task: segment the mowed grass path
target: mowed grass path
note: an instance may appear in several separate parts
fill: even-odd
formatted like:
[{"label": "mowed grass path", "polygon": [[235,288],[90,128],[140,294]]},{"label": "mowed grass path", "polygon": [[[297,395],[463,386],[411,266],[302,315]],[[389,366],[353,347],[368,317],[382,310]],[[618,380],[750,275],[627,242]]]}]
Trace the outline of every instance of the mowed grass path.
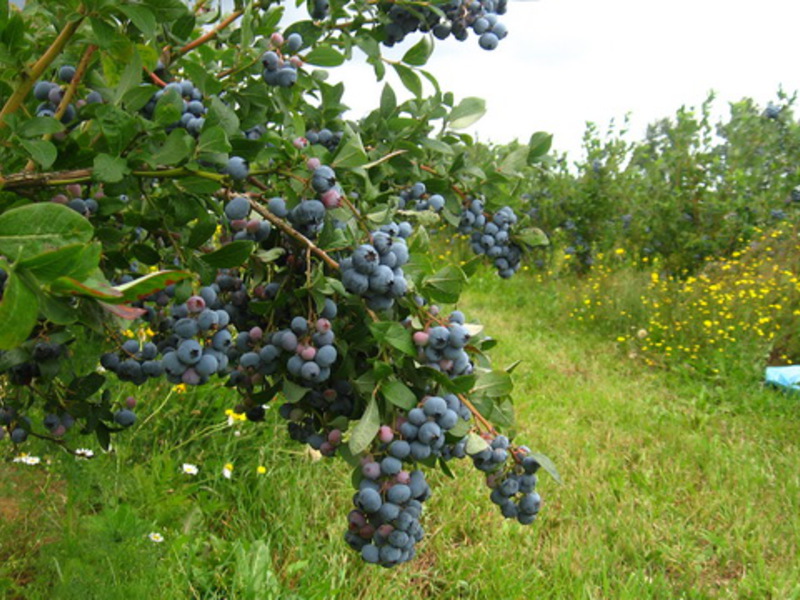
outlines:
[{"label": "mowed grass path", "polygon": [[[414,562],[389,571],[364,565],[341,541],[351,494],[348,468],[339,461],[315,461],[298,446],[285,444],[284,425],[273,418],[261,425],[221,426],[223,409],[234,401],[219,392],[174,396],[161,408],[163,396],[142,401],[142,428],[116,439],[116,453],[84,462],[49,451],[52,462],[48,467],[9,467],[1,481],[0,581],[9,597],[102,599],[125,598],[399,598],[800,598],[800,400],[747,382],[702,383],[644,369],[626,358],[612,343],[567,327],[554,285],[542,287],[523,275],[507,283],[489,275],[479,279],[460,307],[501,341],[492,353],[499,368],[518,360],[516,396],[520,441],[552,457],[562,473],[563,487],[542,473],[539,488],[545,503],[539,521],[528,528],[504,520],[492,504],[478,473],[465,461],[455,467],[457,480],[431,475],[434,496],[427,502],[423,522],[427,535]],[[196,478],[179,472],[183,461],[200,465]],[[157,545],[145,537],[150,531],[162,532],[166,541]],[[226,462],[235,464],[231,481],[219,475]],[[256,474],[256,465],[266,465],[267,474]]]}]

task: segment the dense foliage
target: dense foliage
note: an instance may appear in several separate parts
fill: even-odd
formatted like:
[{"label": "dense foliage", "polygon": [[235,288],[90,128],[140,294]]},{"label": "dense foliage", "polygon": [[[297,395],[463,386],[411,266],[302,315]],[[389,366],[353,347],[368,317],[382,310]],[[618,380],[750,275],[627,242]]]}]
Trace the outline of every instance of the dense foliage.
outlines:
[{"label": "dense foliage", "polygon": [[[505,516],[529,525],[540,509],[535,472],[547,459],[509,441],[514,432],[511,369],[494,369],[486,352],[495,343],[460,311],[443,312],[436,303],[454,304],[481,257],[461,265],[438,265],[428,252],[428,226],[475,226],[474,249],[507,278],[517,270],[523,253],[547,239],[514,210],[519,182],[549,147],[549,137],[538,133],[512,162],[474,164],[470,152],[473,141],[459,130],[481,117],[484,103],[471,97],[456,103],[422,67],[434,49],[431,35],[423,35],[398,62],[383,60],[380,49],[417,30],[465,38],[470,27],[489,50],[506,34],[496,17],[506,6],[488,1],[421,7],[415,3],[310,3],[311,19],[279,27],[283,7],[267,2],[237,2],[234,13],[223,17],[200,0],[189,6],[177,0],[28,2],[23,12],[0,6],[0,139],[0,282],[0,421],[14,445],[36,435],[75,453],[79,434],[94,433],[106,449],[112,435],[136,422],[135,403],[128,390],[154,380],[182,386],[223,385],[240,394],[237,412],[257,422],[277,396],[292,439],[353,464],[354,505],[345,539],[369,562],[392,566],[411,559],[422,536],[421,503],[431,494],[422,471],[470,454]],[[357,123],[341,119],[343,84],[327,84],[325,70],[347,61],[358,46],[382,80],[389,65],[414,97],[401,103],[387,83],[377,109]]]}]

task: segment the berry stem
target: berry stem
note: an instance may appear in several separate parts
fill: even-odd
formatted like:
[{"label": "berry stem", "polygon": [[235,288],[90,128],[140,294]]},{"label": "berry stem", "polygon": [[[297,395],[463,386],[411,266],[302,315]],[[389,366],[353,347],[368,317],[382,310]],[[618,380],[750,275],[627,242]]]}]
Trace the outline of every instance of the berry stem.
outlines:
[{"label": "berry stem", "polygon": [[31,66],[26,70],[20,83],[5,103],[0,111],[0,128],[6,127],[6,117],[17,111],[24,101],[34,84],[61,52],[83,22],[85,9],[82,3],[77,11],[81,16],[75,20],[68,23],[62,30],[44,54]]},{"label": "berry stem", "polygon": [[[33,187],[42,187],[66,185],[74,183],[83,183],[92,181],[93,169],[88,168],[68,171],[37,173],[22,172],[9,175],[5,177],[0,176],[0,190]],[[177,178],[195,176],[223,183],[227,176],[206,171],[195,171],[181,167],[177,168],[156,170],[136,170],[131,172],[132,176],[150,178]]]},{"label": "berry stem", "polygon": [[182,56],[199,46],[209,41],[218,35],[223,30],[244,14],[244,10],[236,10],[214,28],[198,38],[184,46],[177,51],[178,56]]},{"label": "berry stem", "polygon": [[306,248],[325,262],[329,267],[338,270],[340,265],[324,251],[315,245],[312,241],[289,225],[283,220],[273,214],[250,197],[251,208],[283,232],[302,244]]},{"label": "berry stem", "polygon": [[487,431],[492,433],[496,433],[494,426],[488,421],[466,397],[464,394],[458,394],[459,399],[464,403],[476,419]]}]

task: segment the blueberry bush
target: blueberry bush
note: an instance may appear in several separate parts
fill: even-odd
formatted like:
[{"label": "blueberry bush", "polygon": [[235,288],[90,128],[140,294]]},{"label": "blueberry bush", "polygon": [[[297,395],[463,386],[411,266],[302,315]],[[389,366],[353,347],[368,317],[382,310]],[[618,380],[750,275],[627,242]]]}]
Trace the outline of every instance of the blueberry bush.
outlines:
[{"label": "blueberry bush", "polygon": [[[488,479],[492,501],[509,518],[529,525],[540,510],[536,472],[541,467],[558,476],[547,458],[514,441],[511,369],[493,366],[487,352],[495,342],[454,305],[479,263],[488,261],[503,278],[513,275],[527,251],[548,241],[520,209],[519,185],[548,151],[550,137],[541,132],[499,157],[462,132],[486,110],[478,98],[454,99],[424,68],[437,39],[474,37],[488,51],[506,36],[504,0],[455,0],[439,3],[310,0],[307,19],[285,24],[279,2],[237,0],[231,14],[222,14],[203,0],[67,0],[58,3],[29,1],[23,11],[0,3],[0,435],[19,445],[33,435],[75,452],[83,435],[94,434],[102,446],[137,421],[136,402],[126,390],[163,383],[186,386],[213,385],[238,398],[237,412],[261,422],[270,403],[277,403],[291,439],[353,465],[354,506],[343,523],[345,541],[368,562],[390,567],[411,559],[422,537],[421,508],[431,492],[424,472],[467,456]],[[381,81],[393,70],[411,97],[403,102],[386,82],[376,109],[358,121],[344,120],[343,85],[327,83],[327,71],[351,59],[359,48]],[[465,234],[476,256],[462,264],[438,264],[429,248],[429,232],[443,228],[453,237]],[[385,59],[381,50],[409,37],[402,61]]]}]

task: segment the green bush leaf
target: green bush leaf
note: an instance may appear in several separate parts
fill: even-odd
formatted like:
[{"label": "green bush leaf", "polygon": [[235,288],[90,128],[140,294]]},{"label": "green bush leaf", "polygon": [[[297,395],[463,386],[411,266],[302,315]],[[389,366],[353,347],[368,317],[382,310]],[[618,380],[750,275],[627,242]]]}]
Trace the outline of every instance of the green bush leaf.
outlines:
[{"label": "green bush leaf", "polygon": [[57,133],[64,130],[65,126],[59,121],[52,117],[36,117],[24,122],[16,132],[23,137],[38,137],[44,135]]},{"label": "green bush leaf", "polygon": [[48,141],[44,140],[20,140],[20,144],[24,148],[31,158],[43,168],[49,168],[55,162],[58,153],[55,145]]},{"label": "green bush leaf", "polygon": [[62,276],[68,276],[80,279],[87,277],[99,266],[102,247],[98,242],[90,244],[72,244],[59,249],[39,254],[31,258],[20,261],[19,266],[24,267],[36,277],[41,283],[48,283]]},{"label": "green bush leaf", "polygon": [[73,244],[90,242],[94,231],[88,220],[73,210],[57,203],[41,203],[28,205],[9,210],[0,216],[0,253],[14,260],[19,258],[29,259],[43,252]]},{"label": "green bush leaf", "polygon": [[482,373],[479,375],[471,393],[480,396],[492,398],[497,398],[509,395],[513,390],[513,381],[509,373],[495,370]]},{"label": "green bush leaf", "polygon": [[545,232],[538,228],[530,227],[514,233],[512,237],[514,240],[530,247],[541,247],[548,246],[550,242]]},{"label": "green bush leaf", "polygon": [[368,448],[370,444],[377,434],[380,428],[380,412],[376,398],[374,395],[370,397],[363,415],[353,429],[349,442],[349,448],[353,455],[359,454]]},{"label": "green bush leaf", "polygon": [[168,270],[155,272],[136,279],[130,282],[112,288],[122,294],[120,302],[131,302],[142,299],[150,295],[171,285],[192,277],[192,273],[187,271],[175,270]]},{"label": "green bush leaf", "polygon": [[151,164],[173,166],[177,165],[190,156],[194,148],[194,138],[181,128],[177,128],[170,133],[167,138],[162,147],[157,150],[153,156]]},{"label": "green bush leaf", "polygon": [[25,341],[37,323],[39,305],[35,291],[31,290],[15,271],[11,271],[8,275],[5,285],[2,299],[0,302],[0,350],[11,350]]},{"label": "green bush leaf", "polygon": [[370,330],[378,343],[391,346],[411,356],[416,356],[416,348],[413,343],[411,332],[400,323],[396,321],[380,321],[369,324]]},{"label": "green bush leaf", "polygon": [[415,66],[421,66],[426,64],[433,51],[434,45],[432,41],[428,36],[424,36],[403,55],[402,62]]},{"label": "green bush leaf", "polygon": [[253,242],[242,240],[238,240],[225,245],[217,251],[201,256],[202,261],[212,267],[221,268],[227,268],[236,267],[242,264],[249,258],[253,251],[254,247]]},{"label": "green bush leaf", "polygon": [[410,68],[401,64],[392,64],[393,67],[404,86],[417,97],[422,96],[422,85],[419,76]]},{"label": "green bush leaf", "polygon": [[552,145],[553,135],[545,132],[536,132],[531,137],[528,145],[529,149],[527,160],[529,164],[532,164],[548,153]]},{"label": "green bush leaf", "polygon": [[486,105],[484,99],[473,97],[468,97],[463,99],[457,106],[453,108],[448,117],[449,126],[453,129],[463,129],[477,122],[486,112]]},{"label": "green bush leaf", "polygon": [[386,400],[398,407],[405,410],[409,410],[415,407],[418,403],[418,399],[411,389],[399,380],[394,379],[384,383],[381,387],[381,392]]},{"label": "green bush leaf", "polygon": [[344,63],[345,59],[344,55],[331,47],[326,45],[320,45],[304,56],[304,60],[306,63],[317,66],[328,67],[333,67],[338,66]]},{"label": "green bush leaf", "polygon": [[543,454],[539,453],[531,453],[530,455],[540,464],[543,469],[551,475],[556,482],[563,485],[563,481],[555,464],[550,458]]},{"label": "green bush leaf", "polygon": [[447,266],[436,273],[425,278],[424,283],[425,290],[434,300],[445,303],[456,303],[467,280],[465,275],[460,268],[453,266]]},{"label": "green bush leaf", "polygon": [[124,158],[120,157],[113,157],[104,153],[97,154],[94,160],[93,177],[95,180],[107,183],[115,183],[121,181],[130,171]]}]

